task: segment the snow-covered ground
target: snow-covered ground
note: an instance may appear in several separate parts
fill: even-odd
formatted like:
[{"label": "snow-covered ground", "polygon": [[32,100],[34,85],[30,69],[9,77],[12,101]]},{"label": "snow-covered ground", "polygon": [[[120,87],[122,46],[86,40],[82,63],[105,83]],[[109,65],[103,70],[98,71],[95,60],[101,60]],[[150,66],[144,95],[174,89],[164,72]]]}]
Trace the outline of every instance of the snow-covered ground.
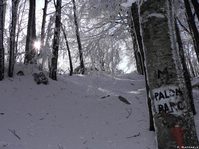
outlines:
[{"label": "snow-covered ground", "polygon": [[[0,82],[0,149],[133,149],[155,149],[155,141],[154,132],[148,131],[148,115],[145,97],[146,97],[143,76],[140,76],[135,73],[118,77],[112,77],[108,75],[99,73],[96,73],[85,76],[81,75],[75,75],[71,77],[67,76],[59,76],[59,81],[52,81],[47,85],[37,85],[34,81],[32,75],[21,76],[17,76],[13,79],[6,78],[4,81]],[[197,109],[199,109],[199,92],[194,90],[195,101]],[[125,97],[131,104],[129,105],[121,101],[118,96]],[[199,131],[199,117],[197,114],[195,117],[197,125]]]}]

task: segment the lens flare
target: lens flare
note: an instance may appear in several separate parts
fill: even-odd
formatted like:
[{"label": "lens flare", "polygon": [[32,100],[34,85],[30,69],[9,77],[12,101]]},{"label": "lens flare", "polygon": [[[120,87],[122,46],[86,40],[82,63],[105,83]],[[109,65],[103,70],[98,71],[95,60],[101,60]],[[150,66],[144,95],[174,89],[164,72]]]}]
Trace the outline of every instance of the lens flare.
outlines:
[{"label": "lens flare", "polygon": [[34,42],[34,46],[36,49],[40,49],[41,45],[41,42],[40,41],[36,41]]}]

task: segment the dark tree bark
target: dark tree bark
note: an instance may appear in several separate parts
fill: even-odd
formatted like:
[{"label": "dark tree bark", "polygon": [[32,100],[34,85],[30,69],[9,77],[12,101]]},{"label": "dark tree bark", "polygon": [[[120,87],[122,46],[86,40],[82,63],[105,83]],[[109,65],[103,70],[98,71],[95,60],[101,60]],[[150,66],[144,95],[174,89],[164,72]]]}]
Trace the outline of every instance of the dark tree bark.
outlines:
[{"label": "dark tree bark", "polygon": [[195,50],[197,57],[199,63],[199,33],[195,22],[194,15],[193,15],[189,1],[190,0],[184,0],[185,7],[187,16],[187,19],[189,26],[192,36]]},{"label": "dark tree bark", "polygon": [[180,61],[177,55],[177,50],[173,11],[171,4],[169,0],[161,0],[157,1],[153,0],[148,0],[143,2],[140,10],[142,19],[143,42],[145,48],[146,64],[149,87],[152,99],[152,105],[154,121],[158,146],[158,149],[176,149],[178,145],[180,149],[184,146],[198,146],[199,144],[197,137],[194,120],[193,114],[190,105],[190,100],[188,95],[186,91],[186,86],[184,81],[182,81],[182,75],[181,73],[183,68],[178,66]]},{"label": "dark tree bark", "polygon": [[4,48],[3,43],[4,39],[3,41],[4,35],[4,13],[5,15],[4,10],[5,12],[4,8],[4,4],[3,2],[5,1],[1,0],[0,1],[0,81],[4,79]]},{"label": "dark tree bark", "polygon": [[147,77],[146,70],[144,63],[145,63],[144,51],[143,47],[142,38],[140,30],[140,25],[139,14],[138,7],[137,3],[133,3],[131,7],[132,16],[133,20],[133,25],[135,33],[135,38],[137,42],[138,48],[139,46],[139,51],[137,55],[138,62],[139,60],[141,64],[142,74],[146,75],[145,76],[145,83],[147,95],[147,101],[149,112],[149,129],[150,131],[154,131],[155,130],[154,125],[152,112],[151,103],[150,93],[149,93],[150,91]]},{"label": "dark tree bark", "polygon": [[144,54],[142,41],[142,37],[140,31],[140,25],[139,16],[138,7],[137,3],[133,3],[131,7],[132,17],[133,25],[135,32],[135,36],[137,43],[139,51],[141,58],[140,56],[141,60],[141,67],[143,71],[142,70],[142,74],[144,74],[144,68],[143,70],[144,66]]},{"label": "dark tree bark", "polygon": [[183,45],[180,34],[179,28],[176,19],[175,22],[175,27],[176,33],[176,37],[178,44],[179,54],[183,69],[183,74],[185,81],[187,89],[187,93],[189,97],[190,101],[191,108],[194,115],[196,114],[196,111],[193,98],[192,91],[192,87],[190,77],[190,75],[186,64],[186,60],[184,54]]},{"label": "dark tree bark", "polygon": [[144,71],[142,67],[141,55],[139,51],[137,40],[135,34],[135,30],[132,18],[132,16],[130,16],[129,19],[130,32],[133,43],[134,54],[136,65],[136,67],[138,74],[142,74],[143,76],[144,72]]},{"label": "dark tree bark", "polygon": [[57,0],[55,7],[56,7],[56,11],[55,26],[54,34],[53,43],[53,49],[51,62],[50,71],[49,77],[54,80],[57,80],[57,69],[58,53],[59,47],[60,37],[61,21],[61,10],[62,0]]},{"label": "dark tree bark", "polygon": [[18,8],[19,0],[12,0],[12,20],[11,24],[10,37],[10,42],[9,57],[9,62],[8,75],[9,77],[13,77],[14,66],[15,62],[15,53],[16,49],[15,51],[16,45],[15,47],[16,43],[15,38],[16,32],[17,16]]},{"label": "dark tree bark", "polygon": [[72,0],[73,6],[74,20],[76,34],[78,47],[79,53],[80,63],[81,73],[84,74],[85,73],[85,69],[83,56],[83,52],[81,42],[80,36],[79,29],[78,19],[76,13],[76,5],[75,0]]},{"label": "dark tree bark", "polygon": [[69,61],[70,69],[70,73],[69,73],[71,77],[73,74],[73,67],[71,54],[69,45],[66,32],[63,26],[63,23],[61,27],[65,40],[68,53]]},{"label": "dark tree bark", "polygon": [[51,1],[49,0],[45,0],[44,4],[43,13],[42,23],[41,32],[41,47],[43,47],[44,43],[45,35],[45,31],[46,19],[47,13],[48,3]]},{"label": "dark tree bark", "polygon": [[191,0],[192,3],[194,7],[194,9],[198,19],[199,21],[199,2],[196,0]]},{"label": "dark tree bark", "polygon": [[36,1],[34,0],[29,0],[29,14],[28,23],[27,34],[26,41],[25,54],[25,58],[24,62],[25,64],[32,63],[36,63],[34,62],[34,58],[36,54],[36,53],[34,45],[34,43],[36,39],[36,28],[35,15]]}]

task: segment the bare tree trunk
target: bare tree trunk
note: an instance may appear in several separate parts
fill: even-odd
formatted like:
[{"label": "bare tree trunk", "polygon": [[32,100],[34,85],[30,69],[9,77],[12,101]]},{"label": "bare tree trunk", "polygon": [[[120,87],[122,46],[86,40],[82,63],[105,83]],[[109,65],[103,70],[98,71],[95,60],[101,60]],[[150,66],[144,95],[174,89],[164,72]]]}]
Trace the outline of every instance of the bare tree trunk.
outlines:
[{"label": "bare tree trunk", "polygon": [[194,9],[198,19],[199,21],[199,2],[196,0],[191,0],[192,3],[194,7]]},{"label": "bare tree trunk", "polygon": [[35,13],[36,1],[34,0],[29,0],[29,14],[28,23],[27,34],[26,41],[25,54],[25,58],[24,62],[25,64],[32,63],[36,63],[34,62],[34,58],[36,54],[36,53],[34,45],[34,43],[36,39],[36,30]]},{"label": "bare tree trunk", "polygon": [[133,25],[135,32],[135,36],[139,50],[139,52],[141,55],[141,66],[143,71],[142,74],[144,74],[144,68],[143,70],[144,66],[144,54],[143,50],[142,37],[140,31],[140,25],[139,16],[138,7],[137,3],[133,3],[131,7],[132,17]]},{"label": "bare tree trunk", "polygon": [[41,49],[40,54],[42,59],[41,70],[45,69],[44,68],[45,62],[47,59],[47,54],[46,56],[47,52],[47,48],[44,47],[45,34],[45,30],[46,20],[47,13],[48,3],[52,0],[45,0],[44,4],[43,13],[42,23],[41,30],[41,40],[40,38],[41,45]]},{"label": "bare tree trunk", "polygon": [[[15,57],[15,59],[18,52],[18,47],[19,35],[21,31],[21,26],[23,19],[22,15],[23,17],[25,10],[25,8],[27,0],[25,0],[23,4],[21,5],[24,5],[20,7],[22,7],[21,14],[21,19],[20,19],[21,20],[17,19],[17,25],[18,27],[16,35],[16,42],[15,46],[16,44],[15,53],[16,53]],[[20,13],[16,14],[18,15],[18,19],[20,17]]]},{"label": "bare tree trunk", "polygon": [[3,0],[0,0],[0,81],[3,80],[4,76],[4,47],[3,43],[4,39],[3,41],[4,35],[4,14],[5,14],[4,11],[5,11],[4,9],[4,5]]},{"label": "bare tree trunk", "polygon": [[73,6],[74,20],[76,34],[78,47],[79,53],[80,63],[81,73],[84,74],[85,73],[85,69],[83,56],[83,52],[81,42],[80,36],[79,29],[78,19],[76,13],[76,5],[75,0],[72,0]]},{"label": "bare tree trunk", "polygon": [[197,137],[196,132],[192,111],[190,105],[190,100],[188,95],[186,91],[185,82],[181,80],[181,76],[179,72],[182,72],[182,68],[179,65],[179,58],[177,54],[176,43],[175,29],[174,22],[173,9],[169,0],[162,0],[156,1],[152,0],[144,1],[141,7],[142,26],[143,34],[143,39],[145,50],[146,62],[147,74],[149,83],[149,87],[152,99],[152,104],[153,114],[156,131],[158,149],[176,149],[177,147],[181,149],[185,146],[193,146],[197,147],[199,145]]},{"label": "bare tree trunk", "polygon": [[67,37],[66,32],[63,26],[63,23],[61,27],[62,29],[62,30],[65,40],[68,53],[69,58],[70,72],[70,76],[74,75],[73,74],[73,67],[71,54],[69,45]]},{"label": "bare tree trunk", "polygon": [[51,53],[49,41],[53,33],[53,31],[52,27],[55,21],[54,22],[55,18],[55,15],[51,15],[53,16],[50,16],[50,19],[47,27],[47,31],[45,32],[47,32],[45,44],[45,48],[44,48],[46,53],[46,57],[43,57],[42,60],[42,68],[44,64],[46,61],[48,61],[48,68],[50,72],[51,63],[50,60],[51,62],[52,53]]},{"label": "bare tree trunk", "polygon": [[184,0],[185,7],[186,9],[187,19],[189,26],[192,36],[195,50],[197,57],[199,63],[199,33],[197,28],[196,25],[193,13],[192,12],[191,7],[189,1],[190,0]]},{"label": "bare tree trunk", "polygon": [[191,104],[192,111],[195,116],[196,112],[196,111],[193,98],[192,91],[192,87],[191,83],[190,76],[186,63],[186,60],[184,55],[183,44],[181,38],[180,33],[177,22],[175,19],[175,23],[176,37],[177,41],[179,50],[179,54],[183,69],[183,74],[185,81],[187,89],[187,93],[189,97],[190,101],[190,106]]},{"label": "bare tree trunk", "polygon": [[47,13],[48,3],[51,1],[49,0],[45,0],[44,4],[43,13],[42,23],[41,32],[41,47],[43,47],[44,43],[45,35],[45,31],[46,19]]},{"label": "bare tree trunk", "polygon": [[60,37],[61,21],[61,10],[62,0],[57,0],[56,7],[55,5],[56,9],[56,13],[55,26],[54,34],[53,43],[53,49],[51,63],[50,72],[49,77],[54,80],[57,80],[57,67],[58,55],[59,47]]},{"label": "bare tree trunk", "polygon": [[129,19],[130,23],[129,21],[130,31],[133,43],[134,55],[136,63],[136,68],[138,73],[143,75],[144,73],[144,72],[141,59],[141,55],[139,49],[138,43],[135,35],[135,30],[133,22],[131,15],[129,18],[131,19]]},{"label": "bare tree trunk", "polygon": [[16,46],[15,45],[16,43],[15,38],[16,32],[17,16],[18,8],[19,0],[13,0],[12,3],[12,20],[11,24],[10,37],[10,42],[9,46],[10,44],[9,59],[9,64],[8,75],[9,77],[13,77],[14,66],[15,60],[15,50]]},{"label": "bare tree trunk", "polygon": [[145,81],[147,96],[147,101],[149,112],[149,129],[150,131],[154,131],[155,130],[153,122],[153,118],[151,104],[150,92],[149,94],[150,89],[149,86],[146,72],[146,68],[144,64],[145,63],[144,50],[142,39],[142,36],[140,30],[140,25],[139,14],[138,7],[137,3],[133,3],[131,7],[132,16],[133,20],[133,25],[135,32],[135,36],[137,43],[137,44],[139,48],[138,58],[140,59],[141,63],[141,67],[143,72],[142,72],[145,76]]}]

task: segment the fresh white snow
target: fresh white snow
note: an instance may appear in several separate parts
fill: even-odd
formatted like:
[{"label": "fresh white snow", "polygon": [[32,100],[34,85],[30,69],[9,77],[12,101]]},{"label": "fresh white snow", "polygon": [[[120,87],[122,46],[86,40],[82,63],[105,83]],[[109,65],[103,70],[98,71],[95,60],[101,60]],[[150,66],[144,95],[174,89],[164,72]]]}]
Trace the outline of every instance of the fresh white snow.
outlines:
[{"label": "fresh white snow", "polygon": [[[32,75],[20,76],[16,76],[12,79],[8,78],[0,82],[0,149],[133,149],[155,149],[155,141],[154,132],[148,131],[148,115],[146,101],[146,96],[143,77],[134,73],[118,77],[113,77],[109,75],[97,72],[89,75],[60,76],[58,81],[50,81],[48,85],[37,85],[34,81]],[[198,91],[194,90],[196,109],[199,109],[199,102]],[[132,104],[128,105],[118,99],[118,95],[124,97]],[[197,127],[199,131],[199,116],[195,115]]]}]

